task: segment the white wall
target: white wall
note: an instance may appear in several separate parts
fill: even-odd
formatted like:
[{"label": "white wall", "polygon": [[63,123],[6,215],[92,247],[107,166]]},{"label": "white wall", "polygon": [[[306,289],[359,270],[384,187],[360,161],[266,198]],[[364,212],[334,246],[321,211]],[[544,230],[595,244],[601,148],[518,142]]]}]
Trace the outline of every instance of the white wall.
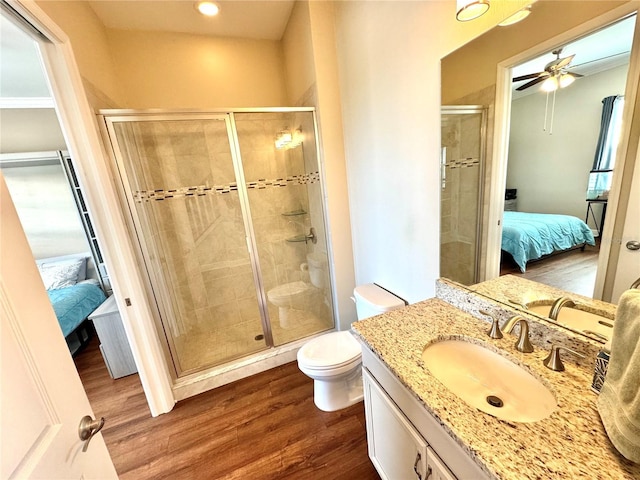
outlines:
[{"label": "white wall", "polygon": [[[602,107],[602,99],[608,96],[624,94],[628,66],[626,65],[576,80],[571,86],[557,92],[552,134],[543,130],[546,95],[539,91],[513,101],[512,106],[507,181],[507,188],[518,188],[518,211],[566,214],[585,219],[588,174],[592,167],[600,126]],[[551,111],[551,95],[549,101],[549,116]]]}]

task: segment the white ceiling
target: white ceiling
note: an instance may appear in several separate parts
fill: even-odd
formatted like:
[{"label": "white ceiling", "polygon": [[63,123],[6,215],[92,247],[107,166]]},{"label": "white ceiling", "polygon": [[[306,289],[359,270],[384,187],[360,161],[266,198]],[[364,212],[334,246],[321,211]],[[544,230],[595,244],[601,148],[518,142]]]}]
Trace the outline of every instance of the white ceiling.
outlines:
[{"label": "white ceiling", "polygon": [[106,27],[116,29],[152,31],[166,31],[206,35],[274,40],[280,40],[285,30],[294,4],[294,0],[277,0],[265,1],[243,0],[216,0],[221,12],[215,17],[205,17],[195,10],[195,0],[124,0],[91,0],[87,2]]},{"label": "white ceiling", "polygon": [[49,97],[49,90],[43,72],[37,47],[33,39],[21,29],[3,16],[0,19],[0,97],[4,98],[35,97]]},{"label": "white ceiling", "polygon": [[[568,71],[587,76],[629,63],[630,54],[635,24],[635,15],[574,41],[564,46],[560,45],[556,48],[562,47],[561,58],[575,54]],[[543,71],[546,64],[555,59],[555,55],[550,52],[512,68],[512,78],[527,74]],[[537,92],[540,86],[532,86],[520,92],[514,91],[513,98]],[[524,84],[529,80],[513,83],[514,88]]]}]

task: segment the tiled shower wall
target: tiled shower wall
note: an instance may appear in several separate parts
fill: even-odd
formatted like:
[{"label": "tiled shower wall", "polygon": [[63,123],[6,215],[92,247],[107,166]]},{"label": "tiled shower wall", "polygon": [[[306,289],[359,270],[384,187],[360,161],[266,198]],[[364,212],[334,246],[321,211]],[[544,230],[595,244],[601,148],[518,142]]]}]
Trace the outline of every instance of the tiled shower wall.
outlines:
[{"label": "tiled shower wall", "polygon": [[445,181],[441,193],[441,276],[466,284],[472,284],[475,280],[475,265],[477,245],[477,235],[480,164],[481,133],[481,115],[446,115],[446,119],[442,123],[442,144],[446,149]]}]

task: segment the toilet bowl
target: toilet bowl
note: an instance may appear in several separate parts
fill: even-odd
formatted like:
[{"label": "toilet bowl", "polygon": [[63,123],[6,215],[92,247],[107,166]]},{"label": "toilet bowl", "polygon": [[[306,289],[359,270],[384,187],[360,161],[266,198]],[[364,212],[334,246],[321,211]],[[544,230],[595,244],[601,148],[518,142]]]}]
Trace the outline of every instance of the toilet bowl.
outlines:
[{"label": "toilet bowl", "polygon": [[313,310],[312,307],[315,297],[320,297],[322,293],[321,289],[325,286],[325,278],[328,274],[326,254],[316,253],[311,253],[307,255],[307,263],[301,264],[301,270],[308,271],[310,284],[300,280],[279,285],[267,291],[267,298],[270,303],[278,307],[279,322],[281,327],[286,328],[289,326],[289,318],[292,310]]},{"label": "toilet bowl", "polygon": [[278,308],[280,327],[287,328],[289,321],[289,314],[291,309],[304,310],[308,303],[308,294],[312,286],[302,281],[296,281],[277,286],[267,292],[267,297],[269,301]]},{"label": "toilet bowl", "polygon": [[[321,335],[311,340],[301,347],[297,354],[298,366],[301,371],[314,380],[314,403],[322,411],[334,411],[349,407],[363,399],[361,345],[349,331],[339,331]],[[354,294],[358,319],[362,319],[399,308],[405,305],[404,301],[373,283],[356,287]]]},{"label": "toilet bowl", "polygon": [[357,340],[347,331],[324,334],[305,344],[298,352],[297,357],[300,370],[314,380],[314,402],[318,408],[324,411],[333,411],[347,407],[362,400],[361,353],[361,348]]}]

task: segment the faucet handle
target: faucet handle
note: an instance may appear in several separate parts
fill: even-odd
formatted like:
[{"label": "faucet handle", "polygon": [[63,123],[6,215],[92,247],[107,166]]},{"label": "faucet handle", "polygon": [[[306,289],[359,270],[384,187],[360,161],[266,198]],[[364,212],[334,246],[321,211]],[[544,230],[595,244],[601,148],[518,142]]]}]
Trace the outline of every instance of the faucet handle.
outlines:
[{"label": "faucet handle", "polygon": [[479,310],[479,313],[488,317],[492,319],[492,325],[490,329],[487,333],[489,337],[495,339],[500,339],[504,337],[500,329],[498,319],[493,317],[492,315],[487,312],[483,310]]},{"label": "faucet handle", "polygon": [[573,354],[581,358],[585,358],[585,355],[584,355],[566,347],[553,344],[551,350],[548,356],[543,360],[543,364],[548,368],[554,371],[564,371],[565,369],[564,365],[561,360],[560,355],[560,350],[563,350]]}]

